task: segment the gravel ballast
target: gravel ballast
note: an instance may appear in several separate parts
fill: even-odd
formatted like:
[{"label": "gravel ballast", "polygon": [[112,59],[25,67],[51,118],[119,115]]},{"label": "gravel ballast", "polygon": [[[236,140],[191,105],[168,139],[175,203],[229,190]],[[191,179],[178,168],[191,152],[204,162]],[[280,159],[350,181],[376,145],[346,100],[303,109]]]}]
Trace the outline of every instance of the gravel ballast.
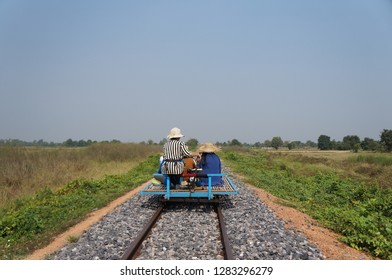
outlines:
[{"label": "gravel ballast", "polygon": [[[276,217],[258,197],[239,180],[230,175],[240,194],[225,198],[222,208],[228,235],[230,240],[234,258],[240,260],[312,260],[325,259],[318,248],[297,232],[285,228],[284,221]],[[143,243],[138,259],[222,260],[223,254],[218,225],[217,215],[211,206],[206,204],[175,204],[170,205],[164,212],[148,237]],[[137,194],[105,216],[97,223],[90,228],[75,242],[69,244],[48,257],[48,259],[65,260],[108,260],[121,259],[126,248],[152,216],[160,203],[156,196],[142,196]]]}]

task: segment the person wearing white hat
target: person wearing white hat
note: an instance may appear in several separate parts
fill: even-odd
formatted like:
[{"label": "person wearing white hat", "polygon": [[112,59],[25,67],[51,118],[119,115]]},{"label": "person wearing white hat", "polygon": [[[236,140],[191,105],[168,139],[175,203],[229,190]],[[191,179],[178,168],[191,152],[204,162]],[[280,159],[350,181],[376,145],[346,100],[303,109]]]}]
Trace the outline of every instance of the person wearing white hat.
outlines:
[{"label": "person wearing white hat", "polygon": [[175,187],[180,184],[181,176],[184,170],[184,164],[183,159],[186,157],[192,157],[191,153],[184,142],[179,139],[184,137],[179,128],[175,127],[170,130],[168,137],[169,141],[164,144],[163,151],[163,159],[164,161],[162,165],[162,173],[169,175],[171,184]]},{"label": "person wearing white hat", "polygon": [[[219,148],[211,143],[206,143],[199,146],[198,151],[201,155],[200,159],[198,163],[198,167],[202,169],[204,174],[221,174],[221,162],[219,156],[215,153],[219,151]],[[211,185],[222,185],[223,181],[221,177],[213,176],[211,179]],[[198,185],[208,185],[208,178],[200,178]]]}]

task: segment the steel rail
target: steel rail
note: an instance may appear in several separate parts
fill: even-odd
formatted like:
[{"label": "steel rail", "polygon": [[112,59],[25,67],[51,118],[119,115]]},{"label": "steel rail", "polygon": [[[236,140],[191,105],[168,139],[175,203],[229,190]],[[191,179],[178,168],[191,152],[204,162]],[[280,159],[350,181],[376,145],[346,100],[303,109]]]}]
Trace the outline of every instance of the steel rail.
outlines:
[{"label": "steel rail", "polygon": [[[135,240],[132,241],[130,245],[126,250],[123,255],[121,259],[124,260],[131,260],[135,259],[136,255],[140,248],[142,243],[145,239],[160,216],[168,200],[164,205],[159,207],[151,218],[149,222],[145,225],[138,235]],[[224,259],[229,260],[234,260],[234,259],[227,232],[221,207],[221,204],[215,201],[214,206],[216,212],[218,217],[219,227],[221,236],[221,240],[224,253]],[[181,200],[171,201],[172,202],[186,202]]]},{"label": "steel rail", "polygon": [[161,214],[165,206],[160,206],[150,220],[141,231],[134,241],[129,246],[124,253],[121,259],[124,260],[133,260],[136,255],[136,254],[142,243],[149,233]]},{"label": "steel rail", "polygon": [[219,225],[221,233],[222,239],[222,243],[224,250],[224,256],[225,260],[234,260],[234,258],[232,250],[226,228],[224,221],[224,219],[220,204],[216,205],[216,210],[218,215]]}]

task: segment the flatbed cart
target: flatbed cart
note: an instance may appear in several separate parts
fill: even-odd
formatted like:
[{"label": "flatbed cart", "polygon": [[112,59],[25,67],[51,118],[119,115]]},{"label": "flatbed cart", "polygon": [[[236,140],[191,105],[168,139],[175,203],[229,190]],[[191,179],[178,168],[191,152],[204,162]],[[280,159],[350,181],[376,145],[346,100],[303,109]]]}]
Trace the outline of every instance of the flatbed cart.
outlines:
[{"label": "flatbed cart", "polygon": [[[237,190],[235,185],[226,174],[184,174],[183,177],[182,184],[175,189],[170,189],[170,180],[169,176],[162,174],[152,174],[156,178],[162,176],[164,183],[150,183],[140,191],[140,195],[162,195],[166,200],[170,200],[172,198],[195,198],[212,200],[215,196],[234,195],[238,194],[238,190]],[[212,177],[221,177],[223,181],[223,184],[215,185],[211,185]],[[195,183],[198,181],[198,178],[208,178],[208,185],[204,186],[199,186]],[[187,178],[187,180],[183,179]]]}]

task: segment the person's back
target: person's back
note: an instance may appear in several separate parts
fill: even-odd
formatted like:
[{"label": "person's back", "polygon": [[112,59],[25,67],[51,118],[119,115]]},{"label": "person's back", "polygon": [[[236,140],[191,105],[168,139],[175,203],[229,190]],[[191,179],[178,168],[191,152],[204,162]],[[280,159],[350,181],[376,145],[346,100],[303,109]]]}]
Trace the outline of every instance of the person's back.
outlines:
[{"label": "person's back", "polygon": [[[198,168],[202,168],[202,173],[205,174],[220,174],[221,172],[221,162],[219,156],[214,152],[218,150],[218,148],[212,144],[208,143],[207,144],[203,144],[199,149],[201,153],[201,158],[198,164]],[[223,184],[223,181],[221,177],[217,176],[213,176],[212,178],[211,176],[211,184],[214,185],[219,185]],[[208,185],[208,178],[200,178],[199,180],[199,184],[202,185]]]},{"label": "person's back", "polygon": [[180,141],[180,138],[184,136],[181,133],[180,129],[176,128],[173,128],[168,136],[169,141],[164,144],[163,151],[163,157],[162,174],[168,174],[173,185],[177,185],[180,184],[180,177],[183,172],[184,168],[183,157],[192,157],[192,155],[189,151],[184,142]]},{"label": "person's back", "polygon": [[165,143],[163,148],[164,154],[163,158],[164,162],[163,168],[162,172],[165,174],[182,174],[184,167],[184,165],[182,161],[185,153],[183,153],[183,149],[184,143],[180,141],[177,139],[172,139]]}]

